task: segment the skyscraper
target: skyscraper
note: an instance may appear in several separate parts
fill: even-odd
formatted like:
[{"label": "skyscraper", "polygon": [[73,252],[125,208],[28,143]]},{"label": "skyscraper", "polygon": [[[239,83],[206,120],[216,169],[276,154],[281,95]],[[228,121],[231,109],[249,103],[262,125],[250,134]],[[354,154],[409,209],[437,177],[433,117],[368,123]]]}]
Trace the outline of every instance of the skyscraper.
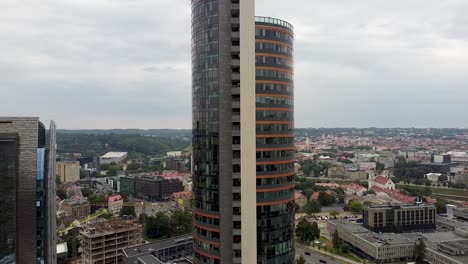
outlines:
[{"label": "skyscraper", "polygon": [[0,214],[0,263],[56,263],[56,250],[55,173],[56,168],[55,159],[55,123],[51,122],[47,139],[45,126],[36,118],[0,118],[0,201]]},{"label": "skyscraper", "polygon": [[295,184],[294,157],[295,148],[294,143],[293,90],[293,47],[294,35],[292,25],[282,20],[266,17],[256,17],[255,31],[256,65],[256,159],[257,213],[257,255],[258,263],[292,263],[294,259],[294,188]]},{"label": "skyscraper", "polygon": [[[265,36],[258,36],[258,43],[265,43],[265,48],[258,49],[256,70],[254,1],[224,0],[192,0],[192,69],[193,141],[194,241],[195,263],[292,263],[294,255],[293,238],[293,185],[294,171],[291,159],[293,147],[292,90],[292,26],[280,20],[262,21],[258,18],[257,27],[265,30]],[[259,57],[265,58],[265,62],[259,63]],[[262,90],[271,88],[276,91]]]}]

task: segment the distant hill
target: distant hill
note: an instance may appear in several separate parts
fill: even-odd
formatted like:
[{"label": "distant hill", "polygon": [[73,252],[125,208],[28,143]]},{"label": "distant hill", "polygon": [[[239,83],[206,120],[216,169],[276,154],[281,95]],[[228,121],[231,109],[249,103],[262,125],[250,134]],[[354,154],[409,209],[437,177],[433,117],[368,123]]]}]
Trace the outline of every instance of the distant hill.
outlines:
[{"label": "distant hill", "polygon": [[99,129],[83,130],[72,130],[60,129],[56,132],[64,134],[75,134],[98,135],[107,135],[111,134],[126,135],[131,135],[154,136],[161,137],[178,138],[184,138],[191,139],[191,129],[150,129],[146,130],[140,129],[113,129],[103,130]]},{"label": "distant hill", "polygon": [[155,156],[162,155],[169,151],[177,151],[187,149],[191,144],[191,138],[186,138],[183,134],[168,136],[167,137],[151,135],[106,133],[103,131],[99,134],[94,134],[89,131],[86,133],[71,132],[57,131],[57,149],[58,153],[81,153],[86,156],[90,156],[101,155],[109,151],[121,151],[128,152],[132,154],[139,154]]}]

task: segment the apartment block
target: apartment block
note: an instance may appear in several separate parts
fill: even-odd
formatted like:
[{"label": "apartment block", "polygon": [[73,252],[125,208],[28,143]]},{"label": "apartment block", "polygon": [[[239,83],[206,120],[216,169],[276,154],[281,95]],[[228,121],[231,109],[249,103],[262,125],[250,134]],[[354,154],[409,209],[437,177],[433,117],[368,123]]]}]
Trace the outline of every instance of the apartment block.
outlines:
[{"label": "apartment block", "polygon": [[62,162],[57,162],[57,174],[59,177],[61,182],[75,182],[80,180],[80,165],[79,161],[64,161]]}]

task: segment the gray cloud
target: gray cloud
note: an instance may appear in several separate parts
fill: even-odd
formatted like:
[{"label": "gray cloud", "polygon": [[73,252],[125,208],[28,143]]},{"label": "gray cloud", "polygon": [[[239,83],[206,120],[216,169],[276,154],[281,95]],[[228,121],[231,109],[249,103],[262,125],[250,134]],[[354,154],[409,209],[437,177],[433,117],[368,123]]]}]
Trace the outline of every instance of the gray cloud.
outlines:
[{"label": "gray cloud", "polygon": [[[23,1],[7,0],[0,3],[0,26],[0,71],[1,115],[33,115],[56,120],[60,127],[73,128],[113,128],[117,127],[164,128],[169,127],[186,128],[191,126],[190,49],[190,6],[187,0],[158,1],[148,0],[62,0]],[[397,126],[448,127],[467,127],[468,77],[468,35],[467,22],[468,2],[461,0],[396,0],[392,1],[378,0],[342,1],[295,0],[291,1],[257,0],[257,14],[282,18],[294,24],[296,33],[295,62],[296,127],[370,126],[391,127]]]}]

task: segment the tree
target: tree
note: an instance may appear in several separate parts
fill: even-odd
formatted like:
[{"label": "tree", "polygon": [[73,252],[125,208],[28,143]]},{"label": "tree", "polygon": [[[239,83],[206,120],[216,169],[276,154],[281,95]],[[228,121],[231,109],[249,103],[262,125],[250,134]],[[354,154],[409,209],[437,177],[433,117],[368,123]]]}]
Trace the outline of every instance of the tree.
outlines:
[{"label": "tree", "polygon": [[341,241],[339,237],[339,235],[336,229],[335,232],[333,234],[332,240],[333,246],[335,249],[339,249],[341,245]]},{"label": "tree", "polygon": [[444,183],[445,182],[449,179],[448,178],[446,175],[442,175],[438,177],[438,182]]},{"label": "tree", "polygon": [[131,206],[126,206],[122,207],[121,212],[120,210],[120,215],[122,216],[126,215],[129,216],[136,217],[135,207],[133,205]]},{"label": "tree", "polygon": [[435,203],[436,210],[438,214],[442,214],[447,212],[446,209],[446,207],[448,203],[448,201],[440,198],[439,197]]},{"label": "tree", "polygon": [[63,200],[67,198],[66,192],[61,188],[56,190],[56,195],[59,196],[60,199]]},{"label": "tree", "polygon": [[193,228],[192,222],[193,218],[192,213],[189,211],[177,209],[172,214],[170,220],[171,218],[171,234],[172,236],[177,235],[182,235],[187,234],[191,232]]},{"label": "tree", "polygon": [[307,202],[304,207],[304,211],[309,215],[317,213],[319,213],[321,209],[320,203],[315,200],[311,200]]},{"label": "tree", "polygon": [[336,217],[341,213],[335,210],[334,210],[329,213],[330,215],[330,216],[334,217],[334,219],[338,218]]},{"label": "tree", "polygon": [[116,176],[118,171],[117,170],[116,168],[112,167],[110,167],[108,171],[107,169],[107,176]]},{"label": "tree", "polygon": [[132,163],[127,165],[127,170],[134,171],[138,170],[140,167],[141,166],[137,163],[133,163],[135,162]]},{"label": "tree", "polygon": [[306,264],[306,262],[303,256],[301,255],[296,261],[297,264]]},{"label": "tree", "polygon": [[425,263],[424,260],[426,253],[426,247],[424,242],[421,238],[417,244],[415,250],[415,254],[416,262],[417,264],[421,264]]},{"label": "tree", "polygon": [[61,179],[59,175],[56,175],[56,179],[55,182],[56,180],[56,185],[62,184],[61,183]]},{"label": "tree", "polygon": [[82,187],[81,192],[84,197],[88,197],[93,194],[93,191],[91,189],[87,188],[83,188]]},{"label": "tree", "polygon": [[169,216],[162,212],[157,212],[155,217],[148,217],[145,226],[145,233],[148,238],[154,238],[152,239],[158,238],[169,237],[170,233],[170,220]]},{"label": "tree", "polygon": [[331,205],[335,202],[335,198],[331,195],[324,191],[321,191],[319,196],[318,200],[321,206],[327,206]]},{"label": "tree", "polygon": [[349,205],[349,208],[352,212],[359,213],[362,211],[363,205],[363,204],[357,201],[351,201]]},{"label": "tree", "polygon": [[93,213],[98,210],[98,209],[107,207],[107,197],[101,195],[91,194],[88,198],[88,200],[91,204],[91,212]]},{"label": "tree", "polygon": [[320,230],[318,226],[317,222],[309,223],[305,218],[301,218],[298,223],[296,227],[296,236],[303,242],[309,241],[313,241],[316,239],[320,238]]}]

